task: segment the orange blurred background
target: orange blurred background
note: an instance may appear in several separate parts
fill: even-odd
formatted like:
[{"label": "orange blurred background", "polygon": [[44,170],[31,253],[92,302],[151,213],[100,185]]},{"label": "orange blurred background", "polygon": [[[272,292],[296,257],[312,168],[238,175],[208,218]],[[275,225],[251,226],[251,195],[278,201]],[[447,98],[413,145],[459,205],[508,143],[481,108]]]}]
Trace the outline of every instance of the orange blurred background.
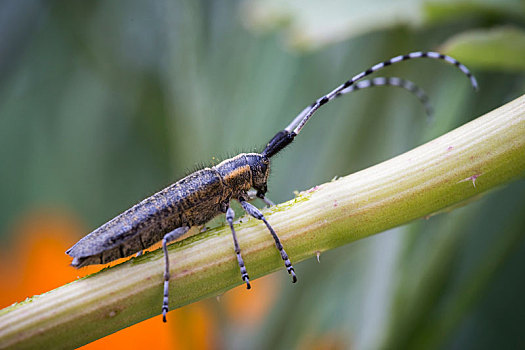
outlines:
[{"label": "orange blurred background", "polygon": [[[70,266],[71,259],[64,252],[73,245],[86,230],[76,219],[60,210],[46,210],[32,213],[22,217],[12,230],[10,242],[0,250],[0,277],[3,287],[0,293],[0,309],[37,294],[41,294],[79,278],[98,271],[107,265],[90,266],[78,270]],[[218,324],[220,317],[227,317],[229,321],[246,326],[255,327],[261,321],[275,299],[277,284],[275,278],[268,276],[255,281],[255,287],[247,292],[243,284],[216,299],[204,300],[170,312],[168,324],[162,323],[160,315],[86,345],[82,349],[96,349],[119,348],[138,349],[146,346],[158,348],[183,349],[220,349],[222,344],[220,331]]]}]

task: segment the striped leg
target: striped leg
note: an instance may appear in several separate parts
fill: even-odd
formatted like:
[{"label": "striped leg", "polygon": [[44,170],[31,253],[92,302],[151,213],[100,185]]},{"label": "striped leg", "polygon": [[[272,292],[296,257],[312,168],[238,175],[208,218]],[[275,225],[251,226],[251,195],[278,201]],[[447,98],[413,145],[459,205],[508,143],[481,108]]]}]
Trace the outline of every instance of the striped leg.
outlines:
[{"label": "striped leg", "polygon": [[231,207],[228,207],[226,214],[226,219],[231,229],[234,245],[235,251],[237,258],[241,274],[241,277],[244,282],[246,282],[247,288],[248,289],[252,288],[249,281],[249,277],[241,254],[240,249],[233,224],[233,221],[235,214]]},{"label": "striped leg", "polygon": [[168,312],[169,298],[169,281],[170,277],[169,268],[169,258],[167,248],[167,244],[185,234],[190,228],[186,226],[182,226],[168,233],[163,237],[162,244],[165,260],[164,283],[164,293],[162,310],[163,318],[163,322],[166,322],[166,313]]},{"label": "striped leg", "polygon": [[274,230],[267,221],[263,215],[260,210],[251,204],[244,200],[240,199],[240,202],[243,208],[248,214],[257,219],[263,221],[269,230],[274,239],[275,244],[281,255],[281,257],[285,264],[285,266],[288,272],[292,277],[292,282],[295,283],[297,279],[294,269],[277,235]]}]

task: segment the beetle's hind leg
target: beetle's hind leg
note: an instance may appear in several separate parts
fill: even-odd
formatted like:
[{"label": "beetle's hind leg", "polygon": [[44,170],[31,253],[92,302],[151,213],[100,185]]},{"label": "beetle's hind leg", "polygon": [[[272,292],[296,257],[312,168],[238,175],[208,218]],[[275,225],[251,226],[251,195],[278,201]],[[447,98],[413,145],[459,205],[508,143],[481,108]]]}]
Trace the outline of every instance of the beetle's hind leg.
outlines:
[{"label": "beetle's hind leg", "polygon": [[241,254],[240,249],[233,224],[233,221],[235,214],[232,208],[228,207],[226,214],[226,219],[230,227],[232,234],[234,245],[235,251],[241,274],[241,277],[244,282],[246,282],[247,289],[250,289],[251,287],[248,274]]},{"label": "beetle's hind leg", "polygon": [[274,230],[270,225],[260,210],[254,206],[243,199],[239,199],[240,202],[243,208],[248,214],[257,219],[263,221],[269,230],[274,239],[275,244],[281,255],[281,257],[285,264],[285,266],[288,272],[292,277],[292,282],[295,283],[297,279],[294,269],[277,235]]},{"label": "beetle's hind leg", "polygon": [[182,236],[189,230],[189,226],[184,226],[176,229],[168,233],[163,237],[162,242],[162,246],[164,254],[165,260],[164,283],[163,306],[162,305],[163,322],[166,322],[166,313],[168,312],[169,298],[169,281],[170,277],[169,268],[169,258],[167,248],[167,244],[172,241]]}]

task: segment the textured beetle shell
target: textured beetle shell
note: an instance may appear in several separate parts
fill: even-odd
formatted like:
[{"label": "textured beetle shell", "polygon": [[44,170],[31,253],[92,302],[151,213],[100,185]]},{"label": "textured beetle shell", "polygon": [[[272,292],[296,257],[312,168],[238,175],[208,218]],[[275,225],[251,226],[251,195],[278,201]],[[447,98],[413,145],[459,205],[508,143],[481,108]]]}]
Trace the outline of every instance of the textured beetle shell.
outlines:
[{"label": "textured beetle shell", "polygon": [[164,235],[178,227],[200,225],[204,224],[225,210],[224,204],[229,203],[230,199],[244,194],[252,185],[252,171],[250,165],[253,161],[253,157],[262,157],[256,154],[241,154],[219,164],[212,168],[206,168],[195,172],[149,197],[122,213],[84,237],[65,253],[75,258],[71,264],[76,267],[80,267],[92,264],[103,264],[135,253],[149,247],[162,239]]}]

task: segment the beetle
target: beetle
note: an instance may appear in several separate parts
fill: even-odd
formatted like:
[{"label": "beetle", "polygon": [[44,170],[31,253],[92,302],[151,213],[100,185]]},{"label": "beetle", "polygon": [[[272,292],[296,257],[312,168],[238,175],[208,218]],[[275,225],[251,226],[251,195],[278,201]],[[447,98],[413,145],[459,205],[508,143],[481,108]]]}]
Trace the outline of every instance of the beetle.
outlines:
[{"label": "beetle", "polygon": [[147,198],[101,226],[81,239],[65,253],[74,258],[71,265],[78,268],[93,264],[103,264],[138,253],[161,240],[165,259],[163,300],[162,307],[163,321],[166,322],[169,298],[169,259],[167,251],[167,245],[183,235],[193,226],[203,225],[219,214],[224,214],[232,233],[234,248],[240,270],[242,280],[246,283],[247,289],[251,288],[248,274],[241,253],[233,224],[234,212],[230,206],[230,200],[238,200],[247,214],[263,222],[271,234],[286,268],[295,284],[297,280],[294,268],[276,233],[261,211],[249,202],[252,198],[248,192],[254,188],[255,196],[270,204],[271,202],[265,197],[270,167],[270,159],[292,142],[312,116],[320,107],[337,97],[356,90],[381,85],[397,86],[408,90],[416,95],[425,106],[427,113],[431,114],[426,94],[412,82],[398,78],[376,78],[368,80],[361,79],[392,64],[416,58],[428,58],[442,60],[459,68],[470,80],[472,86],[477,89],[477,81],[467,67],[452,57],[435,52],[413,52],[405,55],[400,55],[377,64],[356,75],[307,107],[284,129],[280,131],[271,139],[260,153],[242,153],[212,167],[199,170]]}]

